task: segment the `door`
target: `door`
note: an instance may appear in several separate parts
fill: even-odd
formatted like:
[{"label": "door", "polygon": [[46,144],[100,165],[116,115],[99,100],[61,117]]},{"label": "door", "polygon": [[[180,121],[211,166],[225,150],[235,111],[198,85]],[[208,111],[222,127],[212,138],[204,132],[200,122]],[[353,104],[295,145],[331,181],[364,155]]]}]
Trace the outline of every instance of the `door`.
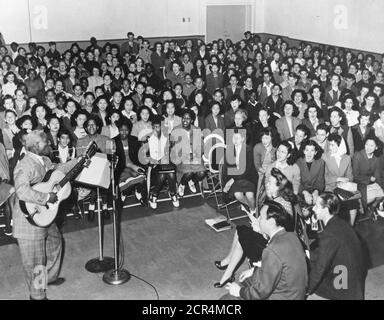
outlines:
[{"label": "door", "polygon": [[247,28],[249,24],[248,16],[250,12],[248,6],[244,5],[207,5],[207,17],[206,42],[208,43],[219,38],[225,39],[230,38],[234,43],[242,39],[243,39],[243,35]]}]

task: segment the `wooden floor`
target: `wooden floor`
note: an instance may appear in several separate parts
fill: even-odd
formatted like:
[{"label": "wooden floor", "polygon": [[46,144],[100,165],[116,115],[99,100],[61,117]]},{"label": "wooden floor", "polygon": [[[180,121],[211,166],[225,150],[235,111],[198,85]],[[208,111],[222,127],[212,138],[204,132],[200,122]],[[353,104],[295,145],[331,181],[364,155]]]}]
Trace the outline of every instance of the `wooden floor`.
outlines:
[{"label": "wooden floor", "polygon": [[[169,211],[161,214],[154,214],[153,210],[137,219],[138,212],[149,210],[143,208],[127,209],[123,216],[136,215],[135,219],[123,221],[121,227],[124,243],[124,267],[131,273],[145,279],[157,288],[160,299],[217,299],[227,292],[223,289],[215,289],[212,284],[220,279],[222,273],[214,267],[213,261],[224,256],[229,248],[234,230],[216,233],[205,224],[204,219],[217,216],[217,212],[198,198],[190,202],[200,202],[200,205],[188,206],[184,204],[184,208]],[[90,259],[98,256],[98,235],[97,228],[85,228],[80,230],[64,233],[65,251],[61,276],[65,277],[66,281],[62,286],[49,288],[48,295],[50,299],[157,299],[154,289],[142,281],[134,278],[122,286],[110,286],[103,283],[101,274],[90,274],[84,268],[85,263]],[[0,299],[27,299],[28,295],[24,281],[20,257],[15,243],[0,247]],[[384,299],[384,266],[379,266],[370,270],[366,284],[366,299]],[[113,255],[111,224],[105,227],[105,255]],[[241,271],[247,266],[243,265]],[[163,209],[163,204],[158,211]]]}]

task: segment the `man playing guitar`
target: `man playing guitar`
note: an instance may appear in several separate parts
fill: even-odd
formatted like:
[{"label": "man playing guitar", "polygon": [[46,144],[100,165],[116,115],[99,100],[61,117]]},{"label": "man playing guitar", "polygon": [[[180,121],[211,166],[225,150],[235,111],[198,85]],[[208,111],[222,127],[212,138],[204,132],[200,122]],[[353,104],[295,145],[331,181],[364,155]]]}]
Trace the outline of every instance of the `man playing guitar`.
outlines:
[{"label": "man playing guitar", "polygon": [[50,151],[47,140],[46,134],[42,131],[32,131],[26,138],[26,153],[19,162],[14,171],[14,180],[16,192],[16,199],[13,211],[13,237],[17,239],[31,300],[47,300],[46,293],[47,285],[58,285],[64,282],[65,278],[58,278],[61,263],[62,245],[62,236],[55,223],[44,228],[33,225],[26,218],[20,207],[19,200],[45,206],[49,203],[55,203],[58,199],[56,193],[52,192],[48,193],[38,192],[32,188],[33,185],[42,182],[48,170],[55,169],[59,170],[65,173],[69,172],[77,163],[77,159],[74,159],[64,164],[52,164],[48,157]]}]

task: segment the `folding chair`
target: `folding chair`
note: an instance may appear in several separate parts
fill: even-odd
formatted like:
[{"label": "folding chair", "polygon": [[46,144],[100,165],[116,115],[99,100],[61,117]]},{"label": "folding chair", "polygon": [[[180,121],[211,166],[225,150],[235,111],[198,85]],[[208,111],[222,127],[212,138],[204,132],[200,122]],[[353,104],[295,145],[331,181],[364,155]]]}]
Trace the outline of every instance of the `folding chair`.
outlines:
[{"label": "folding chair", "polygon": [[218,194],[221,193],[222,188],[220,178],[220,172],[218,167],[217,169],[212,166],[213,162],[213,155],[215,151],[217,155],[217,152],[220,148],[224,150],[225,152],[226,147],[227,146],[223,143],[220,142],[211,147],[209,151],[208,156],[203,155],[204,164],[207,169],[208,174],[206,178],[209,189],[211,190],[209,194],[204,198],[207,199],[211,197],[215,197],[217,207],[221,206],[220,205],[218,197]]}]

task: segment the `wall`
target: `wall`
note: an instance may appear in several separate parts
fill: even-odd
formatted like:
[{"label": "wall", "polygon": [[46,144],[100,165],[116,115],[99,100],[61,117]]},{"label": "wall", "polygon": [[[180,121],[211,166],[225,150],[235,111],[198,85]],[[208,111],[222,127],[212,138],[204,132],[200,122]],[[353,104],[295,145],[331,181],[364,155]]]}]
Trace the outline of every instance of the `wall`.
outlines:
[{"label": "wall", "polygon": [[384,41],[382,41],[382,31],[384,28],[384,20],[382,16],[384,9],[384,1],[380,0],[339,0],[336,2],[332,0],[291,0],[287,1],[277,0],[267,0],[265,3],[264,20],[265,18],[265,32],[272,34],[284,35],[293,38],[357,49],[375,52],[384,52]]},{"label": "wall", "polygon": [[0,29],[7,43],[14,41],[21,43],[26,43],[30,41],[39,42],[47,42],[51,40],[62,41],[76,41],[89,40],[91,34],[100,39],[121,39],[126,37],[127,31],[132,31],[137,35],[141,35],[145,37],[159,37],[197,35],[199,27],[199,1],[179,0],[85,0],[12,0],[0,0],[0,10],[1,14]]},{"label": "wall", "polygon": [[146,37],[165,37],[205,35],[207,23],[207,6],[218,5],[248,5],[251,11],[245,22],[245,28],[257,33],[265,33],[281,35],[297,39],[347,47],[351,48],[380,53],[384,52],[384,42],[381,35],[384,25],[382,15],[384,11],[384,0],[302,0],[80,0],[0,0],[0,29],[7,43],[16,41],[22,44],[32,41],[45,43],[53,39],[57,41],[88,41],[90,36],[94,35],[100,39],[124,39],[127,31],[131,30]]}]

